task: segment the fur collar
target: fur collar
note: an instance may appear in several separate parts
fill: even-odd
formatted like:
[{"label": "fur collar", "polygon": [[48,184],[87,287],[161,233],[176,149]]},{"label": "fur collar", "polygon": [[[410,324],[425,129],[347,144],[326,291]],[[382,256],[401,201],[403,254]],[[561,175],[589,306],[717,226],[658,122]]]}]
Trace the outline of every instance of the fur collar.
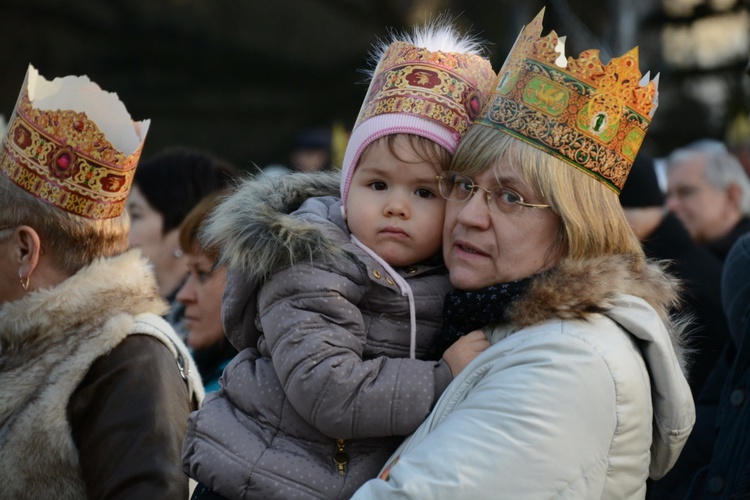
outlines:
[{"label": "fur collar", "polygon": [[[320,256],[340,257],[343,253],[340,244],[327,236],[320,226],[300,217],[291,217],[291,213],[299,208],[307,198],[339,195],[339,173],[296,173],[277,177],[261,176],[246,180],[213,211],[203,231],[202,238],[205,246],[214,246],[221,249],[221,261],[233,269],[239,270],[251,281],[260,281],[276,268]],[[344,227],[343,218],[340,223]]]},{"label": "fur collar", "polygon": [[88,318],[101,323],[123,311],[133,314],[149,312],[163,314],[169,308],[159,295],[154,276],[146,259],[141,256],[140,250],[131,250],[115,257],[98,259],[55,287],[35,291],[23,298],[0,306],[0,352],[5,354],[48,337],[58,336],[61,331],[71,331]]},{"label": "fur collar", "polygon": [[585,319],[592,314],[605,312],[612,307],[612,301],[617,295],[626,294],[642,298],[656,310],[666,325],[670,325],[670,310],[678,304],[679,282],[664,271],[663,264],[654,261],[643,264],[635,263],[632,257],[621,255],[612,255],[582,261],[564,260],[551,271],[543,274],[533,282],[529,289],[510,309],[509,316],[514,326],[525,327],[552,319]]},{"label": "fur collar", "polygon": [[649,304],[657,313],[669,332],[671,342],[683,371],[687,369],[689,353],[685,346],[684,332],[689,324],[689,317],[675,317],[670,314],[679,304],[680,282],[665,271],[666,261],[649,261],[645,263],[636,263],[632,257],[624,255],[612,255],[580,261],[564,259],[553,269],[533,281],[529,289],[508,309],[508,318],[514,329],[519,329],[553,319],[572,320],[586,320],[594,314],[605,314],[614,308],[618,296],[629,295],[641,298]]}]

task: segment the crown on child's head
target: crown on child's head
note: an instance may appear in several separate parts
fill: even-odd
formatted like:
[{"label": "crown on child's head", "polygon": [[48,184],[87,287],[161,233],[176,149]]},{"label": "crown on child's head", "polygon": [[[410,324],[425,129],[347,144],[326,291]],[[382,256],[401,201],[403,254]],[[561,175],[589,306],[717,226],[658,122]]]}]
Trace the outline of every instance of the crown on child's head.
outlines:
[{"label": "crown on child's head", "polygon": [[593,176],[618,193],[623,186],[657,106],[658,76],[650,81],[648,72],[643,78],[638,66],[638,48],[634,48],[621,57],[612,59],[606,66],[601,63],[598,50],[586,50],[576,59],[564,57],[564,40],[553,31],[542,38],[543,9],[532,22],[523,28],[499,73],[497,88],[476,123],[494,127],[542,150]]},{"label": "crown on child's head", "polygon": [[7,128],[0,151],[0,171],[18,186],[40,199],[69,213],[92,219],[107,219],[122,215],[150,121],[133,122],[116,94],[105,92],[86,77],[73,77],[57,78],[50,82],[41,77],[33,66],[29,66],[16,106]]},{"label": "crown on child's head", "polygon": [[[383,55],[373,75],[369,90],[361,109],[355,127],[375,116],[391,114],[411,115],[427,119],[451,130],[456,142],[460,139],[479,114],[494,83],[495,75],[489,62],[480,56],[466,53],[433,51],[402,41],[396,41],[389,46]],[[456,147],[452,140],[443,146],[452,151]]]},{"label": "crown on child's head", "polygon": [[488,60],[480,55],[481,45],[471,37],[459,35],[450,23],[439,21],[417,30],[411,35],[405,35],[382,48],[370,85],[348,143],[342,167],[341,193],[345,203],[354,170],[364,149],[375,140],[391,134],[413,134],[432,140],[453,154],[460,139],[478,116],[495,84],[497,76]]}]

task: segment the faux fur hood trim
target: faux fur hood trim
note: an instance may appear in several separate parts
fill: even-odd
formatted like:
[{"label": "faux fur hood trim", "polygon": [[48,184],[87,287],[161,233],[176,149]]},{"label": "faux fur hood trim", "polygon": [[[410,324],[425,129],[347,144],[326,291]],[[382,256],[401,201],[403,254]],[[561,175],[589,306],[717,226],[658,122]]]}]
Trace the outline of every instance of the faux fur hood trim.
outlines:
[{"label": "faux fur hood trim", "polygon": [[43,338],[58,335],[60,331],[69,331],[87,318],[98,318],[102,323],[124,311],[133,315],[149,312],[161,315],[167,311],[168,305],[159,295],[157,285],[149,263],[139,250],[134,249],[114,257],[98,259],[56,286],[35,291],[23,298],[0,306],[0,352],[6,355],[26,343],[31,343]]},{"label": "faux fur hood trim", "polygon": [[514,326],[522,328],[552,319],[585,319],[593,314],[605,312],[613,307],[612,301],[619,295],[626,294],[642,298],[652,306],[668,326],[671,322],[669,311],[679,303],[679,281],[665,272],[665,263],[651,261],[644,264],[636,264],[631,256],[615,255],[579,261],[568,259],[562,261],[552,270],[541,275],[533,281],[528,291],[514,303],[509,312],[509,317]]},{"label": "faux fur hood trim", "polygon": [[240,270],[250,281],[260,281],[276,268],[321,256],[340,257],[345,253],[319,226],[301,218],[290,216],[310,197],[339,196],[339,173],[296,173],[276,177],[262,176],[243,181],[210,215],[201,236],[204,246],[220,248],[220,260],[231,269]]},{"label": "faux fur hood trim", "polygon": [[572,320],[585,320],[595,314],[604,314],[613,309],[618,296],[631,295],[643,299],[656,311],[668,331],[672,345],[683,373],[687,372],[690,362],[690,350],[686,343],[686,330],[690,323],[690,316],[673,316],[669,313],[680,304],[681,283],[666,271],[667,261],[648,261],[642,264],[636,262],[632,256],[613,255],[579,261],[564,259],[556,267],[533,281],[528,291],[509,308],[508,317],[513,327],[519,329],[553,319]]},{"label": "faux fur hood trim", "polygon": [[594,314],[604,314],[613,309],[619,296],[630,295],[643,299],[654,309],[665,326],[682,371],[686,374],[690,364],[690,350],[686,343],[685,331],[690,324],[690,316],[675,316],[670,314],[680,303],[681,282],[666,271],[667,261],[647,261],[643,264],[636,263],[632,256],[622,255],[610,255],[592,259],[580,260],[563,259],[555,268],[539,276],[522,296],[508,308],[507,316],[514,329],[519,329],[554,319],[571,320],[586,320]]}]

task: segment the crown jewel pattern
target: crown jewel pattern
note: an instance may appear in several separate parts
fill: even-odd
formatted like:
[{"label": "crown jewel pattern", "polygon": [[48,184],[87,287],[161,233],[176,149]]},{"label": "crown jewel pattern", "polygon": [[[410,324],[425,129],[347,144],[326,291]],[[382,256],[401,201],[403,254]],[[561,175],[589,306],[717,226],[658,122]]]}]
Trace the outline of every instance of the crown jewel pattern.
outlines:
[{"label": "crown jewel pattern", "polygon": [[638,49],[634,48],[619,58],[614,58],[606,65],[602,64],[597,50],[585,50],[577,59],[565,58],[562,53],[564,42],[554,31],[541,38],[544,8],[532,22],[523,28],[498,76],[498,84],[477,123],[494,127],[553,155],[596,178],[618,193],[623,186],[656,109],[658,77],[650,81],[648,73],[642,78],[638,65]]},{"label": "crown jewel pattern", "polygon": [[86,113],[69,110],[44,110],[35,108],[29,96],[28,73],[0,150],[0,170],[17,185],[38,198],[72,214],[92,219],[104,219],[116,217],[122,214],[142,149],[143,141],[129,156],[118,150]]},{"label": "crown jewel pattern", "polygon": [[358,117],[355,128],[364,121],[374,116],[391,113],[402,113],[426,118],[452,130],[459,139],[480,113],[486,97],[496,78],[489,62],[476,55],[451,52],[432,51],[399,41],[391,44],[381,59]]}]

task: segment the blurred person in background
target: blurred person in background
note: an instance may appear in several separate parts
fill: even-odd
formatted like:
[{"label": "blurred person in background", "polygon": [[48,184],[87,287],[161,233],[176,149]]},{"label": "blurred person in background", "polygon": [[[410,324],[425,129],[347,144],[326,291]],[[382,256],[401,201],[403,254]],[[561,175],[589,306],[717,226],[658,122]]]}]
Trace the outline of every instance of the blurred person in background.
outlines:
[{"label": "blurred person in background", "polygon": [[691,314],[693,321],[689,330],[688,342],[692,353],[689,374],[689,380],[694,396],[698,395],[729,338],[727,324],[720,299],[721,277],[721,262],[706,249],[697,245],[677,218],[664,207],[665,197],[658,184],[653,159],[640,154],[635,160],[627,182],[620,195],[620,200],[629,223],[640,240],[648,259],[670,260],[669,272],[681,280],[683,285],[682,304],[678,310]]},{"label": "blurred person in background", "polygon": [[724,265],[722,284],[722,298],[733,342],[737,347],[737,353],[731,366],[723,388],[717,414],[712,454],[708,465],[696,473],[687,495],[678,497],[688,499],[741,499],[750,498],[750,407],[750,313],[750,281],[748,274],[750,270],[750,235],[743,235],[733,246]]},{"label": "blurred person in background", "polygon": [[327,171],[332,168],[332,132],[330,128],[325,126],[309,126],[302,128],[296,132],[289,146],[288,166],[280,163],[269,164],[262,169],[263,175],[274,176],[284,175],[294,172],[312,172]]},{"label": "blurred person in background", "polygon": [[[730,340],[697,400],[696,425],[674,469],[661,480],[650,485],[648,499],[669,500],[727,498],[750,498],[750,434],[748,425],[750,412],[747,395],[750,388],[750,352],[748,320],[750,316],[750,281],[747,274],[750,269],[750,234],[740,235],[729,251],[723,269],[720,294],[727,323]],[[742,154],[747,152],[747,117],[740,117],[730,126],[731,132],[727,138],[729,149],[737,156],[747,173],[748,164]]]},{"label": "blurred person in background", "polygon": [[668,183],[666,204],[668,209],[673,212],[689,232],[694,241],[704,246],[723,262],[734,242],[743,234],[750,231],[750,181],[742,166],[735,156],[730,153],[722,142],[709,139],[703,139],[676,150],[669,155],[667,166],[667,177]]},{"label": "blurred person in background", "polygon": [[206,392],[214,391],[220,389],[218,381],[225,367],[238,352],[225,336],[221,318],[221,301],[226,281],[226,265],[218,265],[219,249],[214,247],[208,248],[202,247],[199,238],[200,231],[207,216],[220,201],[222,192],[217,191],[208,195],[195,206],[185,218],[180,228],[180,247],[187,257],[188,267],[188,278],[177,293],[176,298],[185,308],[185,326],[187,330],[187,344],[191,349]]},{"label": "blurred person in background", "polygon": [[126,207],[131,219],[129,246],[140,248],[145,256],[152,262],[160,294],[168,301],[171,307],[166,317],[168,322],[176,328],[181,335],[185,335],[183,321],[184,309],[176,300],[176,293],[186,279],[188,259],[179,245],[179,227],[190,210],[207,195],[230,185],[239,174],[234,166],[205,152],[180,147],[168,149],[142,163],[136,173]]},{"label": "blurred person in background", "polygon": [[124,206],[149,122],[133,122],[116,95],[104,92],[86,77],[71,76],[48,82],[31,66],[0,150],[0,429],[0,481],[3,498],[64,499],[135,498],[186,499],[189,484],[180,467],[180,452],[188,414],[200,404],[204,391],[186,347],[161,316],[168,306],[159,293],[151,267],[139,250],[127,250],[129,222]]},{"label": "blurred person in background", "polygon": [[293,140],[290,155],[290,166],[294,171],[301,172],[312,172],[329,170],[331,167],[331,131],[329,127],[321,126],[314,127],[306,127],[297,132]]},{"label": "blurred person in background", "polygon": [[670,261],[668,271],[682,281],[682,302],[671,312],[689,315],[692,320],[685,333],[690,355],[688,379],[696,404],[696,420],[694,428],[675,466],[660,481],[649,481],[647,498],[656,500],[682,497],[689,487],[694,472],[708,462],[713,445],[716,414],[724,381],[723,373],[728,369],[727,351],[733,351],[729,337],[729,329],[721,301],[721,287],[722,265],[708,250],[695,243],[679,220],[664,207],[665,197],[658,184],[653,159],[640,153],[635,162],[620,197],[626,218],[640,240],[647,258]]}]

